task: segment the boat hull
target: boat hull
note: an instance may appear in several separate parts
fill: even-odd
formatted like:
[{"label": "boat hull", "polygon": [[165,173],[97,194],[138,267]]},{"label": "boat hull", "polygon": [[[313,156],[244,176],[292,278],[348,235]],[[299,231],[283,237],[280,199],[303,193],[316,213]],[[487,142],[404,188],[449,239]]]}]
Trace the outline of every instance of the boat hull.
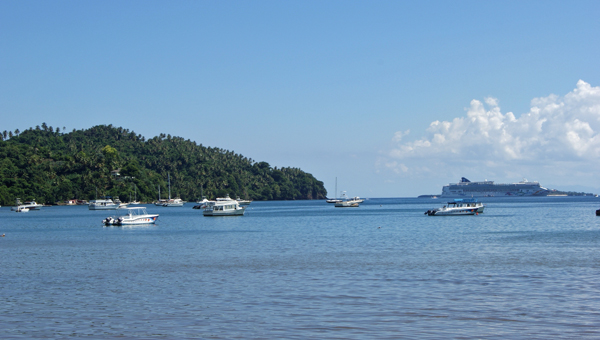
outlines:
[{"label": "boat hull", "polygon": [[89,210],[117,210],[119,207],[120,206],[116,204],[108,205],[100,205],[90,204],[89,206]]},{"label": "boat hull", "polygon": [[185,205],[182,203],[166,203],[161,206],[165,207],[182,207]]},{"label": "boat hull", "polygon": [[26,203],[18,206],[16,206],[11,208],[11,211],[17,211],[21,209],[28,209],[28,211],[33,210],[41,210],[41,208],[43,205],[35,203],[31,204]]},{"label": "boat hull", "polygon": [[339,203],[335,203],[335,207],[359,207],[359,203],[355,202],[337,202]]},{"label": "boat hull", "polygon": [[244,215],[246,209],[242,208],[241,209],[231,210],[226,210],[220,211],[209,209],[203,211],[203,215],[206,216],[239,216]]},{"label": "boat hull", "polygon": [[454,210],[446,210],[448,211],[438,210],[428,211],[426,214],[429,216],[453,216],[470,215],[474,215],[478,213],[476,209],[472,208],[474,209]]},{"label": "boat hull", "polygon": [[136,225],[142,225],[155,224],[158,218],[159,214],[143,215],[133,217],[133,218],[126,215],[118,218],[114,218],[110,217],[102,221],[105,226],[113,226]]},{"label": "boat hull", "polygon": [[479,202],[476,199],[470,198],[468,199],[456,199],[452,202],[449,202],[441,208],[438,208],[426,211],[425,214],[431,216],[452,216],[469,215],[473,215],[483,213],[485,206],[483,203]]},{"label": "boat hull", "polygon": [[151,224],[155,224],[156,221],[158,217],[158,215],[146,215],[148,216],[144,216],[138,217],[134,219],[124,219],[121,221],[121,225],[130,225]]}]

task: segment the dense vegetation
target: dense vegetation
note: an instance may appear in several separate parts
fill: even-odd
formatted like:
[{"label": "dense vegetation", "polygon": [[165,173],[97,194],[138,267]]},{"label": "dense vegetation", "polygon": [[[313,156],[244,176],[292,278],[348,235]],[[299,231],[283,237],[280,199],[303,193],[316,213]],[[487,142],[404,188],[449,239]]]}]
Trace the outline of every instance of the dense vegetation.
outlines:
[{"label": "dense vegetation", "polygon": [[[189,140],[164,134],[147,140],[142,136],[123,128],[104,125],[65,133],[64,129],[48,127],[45,123],[22,132],[4,132],[0,137],[0,205],[13,205],[17,196],[22,201],[35,199],[39,203],[51,203],[73,199],[89,200],[102,196],[120,197],[122,201],[128,201],[137,193],[137,200],[150,202],[158,198],[159,186],[162,198],[168,198],[167,175],[171,176],[171,196],[191,201],[204,196],[211,198],[229,196],[261,200],[321,199],[327,196],[323,184],[311,175],[296,168],[272,168],[267,162],[257,162],[230,151],[199,145]],[[113,170],[119,170],[118,176]]]}]

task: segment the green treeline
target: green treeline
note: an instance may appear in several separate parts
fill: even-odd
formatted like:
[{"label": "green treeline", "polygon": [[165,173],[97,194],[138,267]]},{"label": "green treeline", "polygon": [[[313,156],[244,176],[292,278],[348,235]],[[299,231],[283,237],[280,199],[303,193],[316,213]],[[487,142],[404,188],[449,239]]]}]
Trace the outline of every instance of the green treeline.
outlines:
[{"label": "green treeline", "polygon": [[324,199],[327,195],[322,182],[297,168],[272,168],[267,162],[257,162],[227,150],[202,146],[189,140],[164,134],[147,140],[134,132],[124,128],[103,125],[84,130],[74,130],[70,133],[60,132],[60,128],[53,129],[45,124],[20,132],[4,132],[0,137],[0,205],[13,205],[17,196],[21,201],[32,200],[48,204],[71,199],[83,199],[88,200],[103,196],[119,197],[123,201],[133,200],[136,191],[138,201],[150,202],[158,199],[159,186],[162,198],[168,198],[167,174],[171,175],[171,196],[193,201],[204,195],[209,198],[229,196],[260,200]]}]

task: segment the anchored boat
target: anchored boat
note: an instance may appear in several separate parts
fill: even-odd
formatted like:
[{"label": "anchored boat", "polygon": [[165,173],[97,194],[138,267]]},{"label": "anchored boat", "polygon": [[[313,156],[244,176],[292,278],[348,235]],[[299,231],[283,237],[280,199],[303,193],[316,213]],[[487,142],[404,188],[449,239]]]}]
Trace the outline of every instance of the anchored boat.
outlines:
[{"label": "anchored boat", "polygon": [[439,216],[462,215],[474,215],[483,212],[485,207],[483,203],[479,202],[475,199],[471,198],[472,199],[456,199],[453,201],[449,202],[441,208],[437,208],[430,210],[426,211],[425,214],[431,216]]},{"label": "anchored boat", "polygon": [[116,226],[129,225],[150,224],[154,224],[159,216],[159,214],[148,214],[145,207],[130,207],[123,209],[127,210],[127,214],[119,217],[108,217],[101,222],[106,226]]},{"label": "anchored boat", "polygon": [[231,199],[228,197],[225,199],[217,199],[214,203],[209,205],[204,209],[203,214],[205,216],[233,216],[244,215],[245,210],[246,206],[241,206],[238,201]]}]

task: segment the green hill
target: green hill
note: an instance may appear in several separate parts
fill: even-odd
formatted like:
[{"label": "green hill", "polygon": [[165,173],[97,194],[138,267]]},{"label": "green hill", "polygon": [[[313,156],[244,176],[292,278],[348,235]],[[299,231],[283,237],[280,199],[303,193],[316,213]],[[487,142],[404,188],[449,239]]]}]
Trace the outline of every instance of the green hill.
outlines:
[{"label": "green hill", "polygon": [[44,123],[41,127],[31,128],[20,133],[4,132],[0,142],[0,205],[12,205],[18,196],[22,201],[34,199],[47,204],[70,199],[91,199],[102,196],[119,197],[123,202],[132,198],[137,187],[137,200],[149,202],[157,199],[159,185],[162,199],[168,196],[167,174],[171,179],[171,196],[191,201],[199,198],[203,195],[209,198],[222,197],[227,195],[258,200],[279,200],[322,199],[326,197],[326,191],[321,181],[297,168],[272,168],[267,162],[258,162],[228,150],[203,146],[189,140],[164,134],[147,140],[134,132],[124,128],[103,125],[84,130],[74,130],[70,133],[60,132],[60,128],[53,129]]}]

